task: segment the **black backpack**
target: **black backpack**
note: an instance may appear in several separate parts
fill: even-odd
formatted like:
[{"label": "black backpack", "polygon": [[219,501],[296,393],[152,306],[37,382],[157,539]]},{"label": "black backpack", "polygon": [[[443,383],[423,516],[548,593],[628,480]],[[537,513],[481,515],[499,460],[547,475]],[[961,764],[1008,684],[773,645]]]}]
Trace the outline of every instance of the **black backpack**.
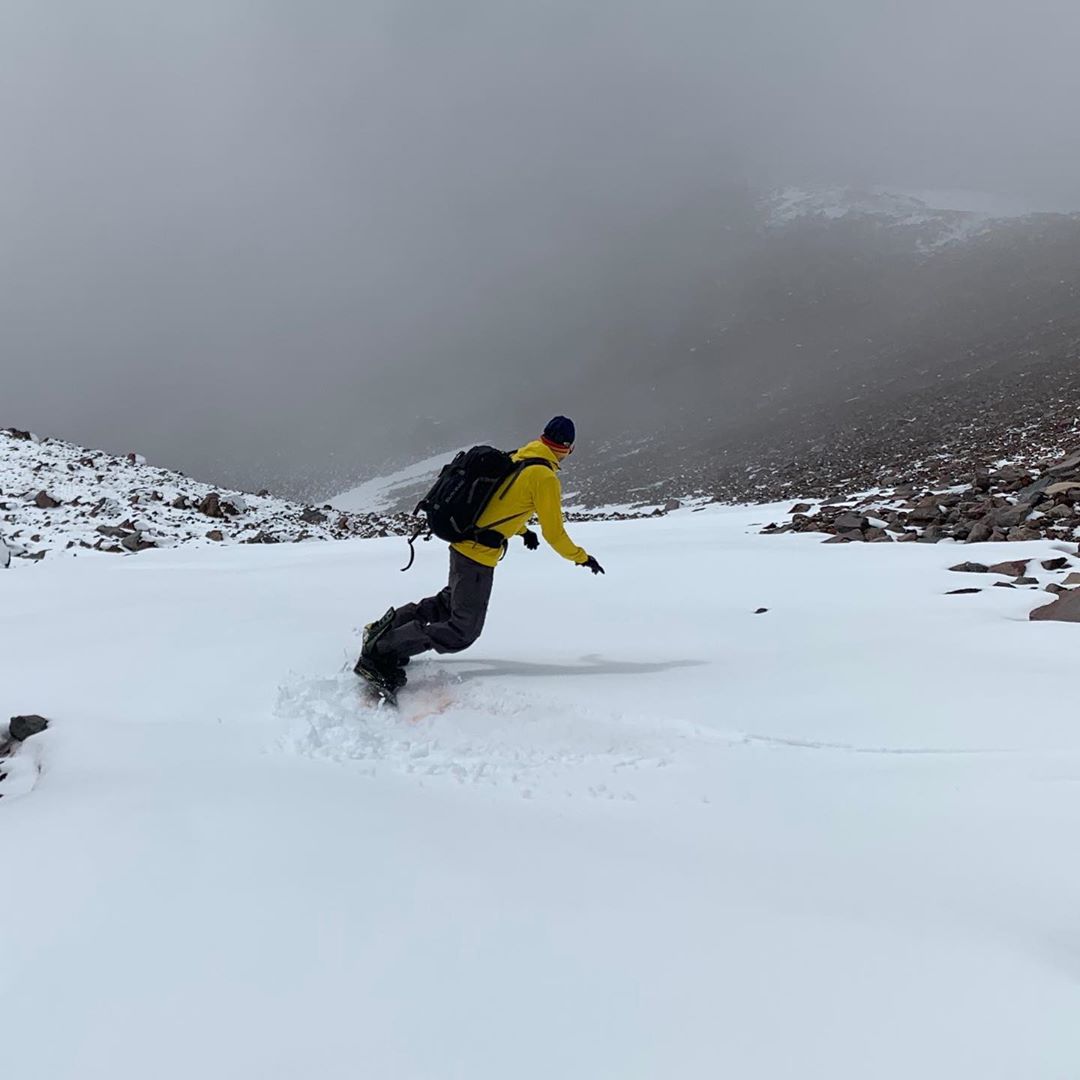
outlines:
[{"label": "black backpack", "polygon": [[[552,466],[545,458],[529,458],[514,462],[510,453],[489,446],[479,445],[458,453],[451,462],[444,466],[433,486],[417,505],[414,514],[426,516],[428,532],[450,543],[472,541],[493,548],[501,548],[507,540],[495,527],[511,520],[515,515],[500,519],[479,530],[476,523],[490,503],[504,498],[523,469],[532,465]],[[410,568],[415,557],[414,542],[423,531],[422,526],[410,540],[410,560],[404,571]]]}]

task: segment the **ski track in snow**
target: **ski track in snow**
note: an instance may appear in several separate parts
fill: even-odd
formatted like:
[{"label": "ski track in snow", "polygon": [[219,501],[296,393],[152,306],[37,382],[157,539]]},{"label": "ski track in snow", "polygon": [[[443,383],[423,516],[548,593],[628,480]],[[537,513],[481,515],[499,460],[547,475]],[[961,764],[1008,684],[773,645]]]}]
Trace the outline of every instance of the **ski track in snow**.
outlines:
[{"label": "ski track in snow", "polygon": [[636,800],[634,785],[625,781],[626,771],[663,768],[672,764],[676,754],[667,738],[618,711],[603,714],[594,709],[576,710],[573,716],[560,716],[560,706],[536,694],[504,688],[495,692],[430,664],[414,662],[410,669],[411,684],[400,693],[398,709],[371,702],[363,686],[350,671],[334,676],[295,679],[280,687],[275,715],[290,726],[277,745],[281,750],[331,761],[364,763],[370,776],[382,768],[417,777],[447,777],[463,784],[508,786],[527,799],[541,786],[567,795],[584,794],[599,798]]},{"label": "ski track in snow", "polygon": [[440,668],[437,662],[419,661],[410,666],[410,685],[401,692],[397,709],[373,701],[350,669],[334,676],[295,677],[279,688],[275,714],[289,729],[275,744],[280,751],[341,763],[362,763],[365,775],[375,776],[381,768],[419,778],[446,777],[463,784],[509,787],[528,799],[542,787],[551,793],[633,801],[647,797],[633,774],[674,767],[685,776],[708,769],[708,754],[753,750],[893,756],[972,756],[1010,753],[1003,747],[872,746],[703,727],[697,722],[671,717],[658,726],[656,717],[635,717],[624,710],[575,709],[573,716],[561,720],[562,706],[540,694],[500,688],[497,692]]}]

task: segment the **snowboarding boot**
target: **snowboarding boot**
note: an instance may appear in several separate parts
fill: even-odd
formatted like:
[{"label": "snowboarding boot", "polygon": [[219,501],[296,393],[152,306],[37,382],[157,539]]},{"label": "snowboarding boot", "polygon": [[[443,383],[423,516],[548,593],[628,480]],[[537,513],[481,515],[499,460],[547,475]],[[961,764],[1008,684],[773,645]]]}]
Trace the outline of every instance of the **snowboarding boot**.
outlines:
[{"label": "snowboarding boot", "polygon": [[397,663],[380,658],[374,652],[375,644],[390,627],[397,611],[391,607],[380,619],[366,625],[363,633],[361,654],[353,669],[355,673],[369,683],[380,697],[391,704],[396,704],[396,692],[406,684],[407,678],[404,669],[404,663]]},{"label": "snowboarding boot", "polygon": [[398,687],[395,673],[397,669],[388,669],[374,658],[362,653],[354,668],[354,672],[363,679],[380,699],[390,705],[397,705],[396,692]]},{"label": "snowboarding boot", "polygon": [[362,655],[369,655],[376,642],[390,627],[397,610],[391,606],[384,615],[374,622],[365,625],[362,637]]}]

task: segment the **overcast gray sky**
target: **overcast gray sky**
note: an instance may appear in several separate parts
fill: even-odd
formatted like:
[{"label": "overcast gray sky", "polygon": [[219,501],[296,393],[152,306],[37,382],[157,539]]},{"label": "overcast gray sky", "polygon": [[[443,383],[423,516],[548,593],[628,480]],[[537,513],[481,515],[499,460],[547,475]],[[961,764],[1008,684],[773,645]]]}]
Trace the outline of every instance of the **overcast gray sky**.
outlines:
[{"label": "overcast gray sky", "polygon": [[458,424],[576,409],[564,396],[620,296],[602,281],[626,233],[693,204],[725,181],[872,184],[993,191],[1050,206],[1080,206],[1080,143],[1075,116],[1080,93],[1080,4],[983,0],[656,0],[458,0],[169,0],[0,0],[0,322],[0,424],[16,424],[118,451],[137,448],[156,461],[221,481],[287,487],[349,473],[358,459],[402,448],[426,416]]}]

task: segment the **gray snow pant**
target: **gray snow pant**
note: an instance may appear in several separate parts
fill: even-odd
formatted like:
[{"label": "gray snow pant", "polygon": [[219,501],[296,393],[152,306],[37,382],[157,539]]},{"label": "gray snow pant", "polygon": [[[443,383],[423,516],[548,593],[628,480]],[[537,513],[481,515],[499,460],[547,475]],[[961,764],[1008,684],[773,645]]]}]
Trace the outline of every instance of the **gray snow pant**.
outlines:
[{"label": "gray snow pant", "polygon": [[451,548],[449,582],[437,595],[397,608],[391,628],[382,635],[374,647],[375,655],[381,659],[400,662],[411,656],[433,649],[439,653],[453,653],[467,648],[480,636],[485,620],[493,583],[494,568],[481,565]]}]

